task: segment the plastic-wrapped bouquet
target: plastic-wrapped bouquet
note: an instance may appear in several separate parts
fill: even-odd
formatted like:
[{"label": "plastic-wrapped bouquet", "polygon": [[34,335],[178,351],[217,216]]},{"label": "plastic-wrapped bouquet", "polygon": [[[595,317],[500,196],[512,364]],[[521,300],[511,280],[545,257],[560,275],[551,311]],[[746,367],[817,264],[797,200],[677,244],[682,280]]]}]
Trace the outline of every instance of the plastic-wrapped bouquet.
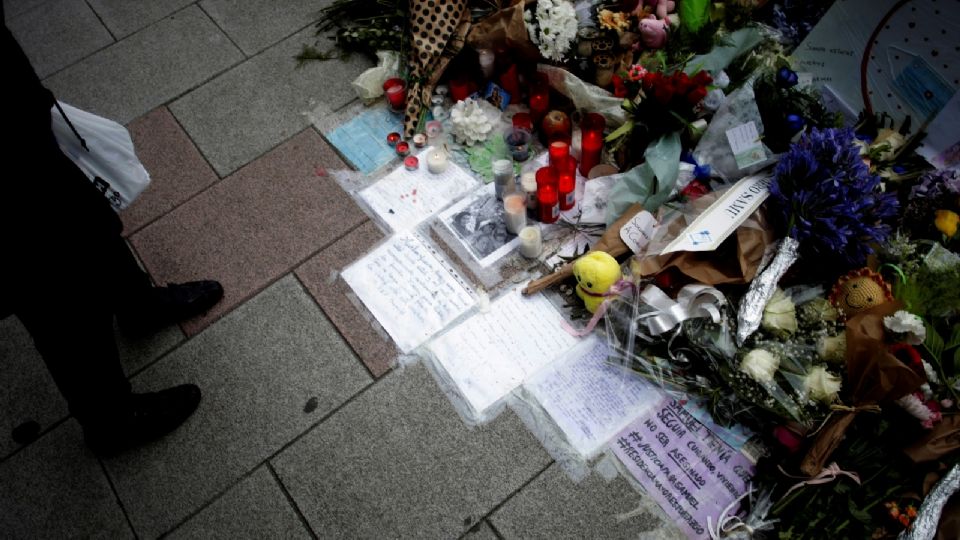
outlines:
[{"label": "plastic-wrapped bouquet", "polygon": [[570,49],[576,36],[578,28],[578,21],[573,4],[566,0],[538,0],[536,7],[535,15],[529,11],[525,11],[524,18],[531,41],[538,46],[542,55],[549,60],[560,62]]}]

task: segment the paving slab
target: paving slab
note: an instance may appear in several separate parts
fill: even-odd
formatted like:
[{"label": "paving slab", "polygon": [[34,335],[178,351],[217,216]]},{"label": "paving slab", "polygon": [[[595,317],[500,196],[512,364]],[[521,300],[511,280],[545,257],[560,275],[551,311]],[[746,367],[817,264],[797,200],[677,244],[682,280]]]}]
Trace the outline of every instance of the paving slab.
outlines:
[{"label": "paving slab", "polygon": [[133,534],[128,525],[99,463],[84,445],[81,428],[75,421],[70,420],[39,439],[27,448],[0,464],[0,530],[5,538],[132,538]]},{"label": "paving slab", "polygon": [[131,205],[120,213],[124,226],[124,234],[129,236],[146,224],[161,216],[218,180],[219,178],[166,107],[160,107],[133,121],[128,127],[132,137],[138,157],[151,176],[151,183]]},{"label": "paving slab", "polygon": [[320,10],[330,4],[333,0],[289,0],[282,2],[271,0],[203,0],[199,4],[207,13],[231,38],[247,55],[252,55],[317,21]]},{"label": "paving slab", "polygon": [[62,70],[43,81],[61,100],[124,124],[164,104],[244,59],[243,55],[198,7],[190,6]]},{"label": "paving slab", "polygon": [[174,324],[161,329],[148,335],[132,337],[124,334],[115,326],[115,333],[117,346],[123,369],[128,378],[185,340],[185,336],[179,326]]},{"label": "paving slab", "polygon": [[193,3],[195,0],[152,0],[148,2],[132,2],[128,0],[88,0],[91,6],[103,22],[118,39],[125,37]]},{"label": "paving slab", "polygon": [[156,442],[104,461],[138,536],[154,537],[174,527],[365,386],[372,380],[300,284],[292,276],[282,279],[213,326],[139,374],[133,381],[134,391],[151,391],[190,381],[200,386],[204,396],[196,413],[177,430]]},{"label": "paving slab", "polygon": [[33,341],[26,329],[15,316],[10,316],[0,321],[0,396],[0,460],[22,446],[13,439],[12,430],[29,421],[37,422],[41,431],[47,429],[54,423],[66,417],[69,413],[66,402],[60,394],[41,357],[34,347]]},{"label": "paving slab", "polygon": [[369,320],[370,313],[350,300],[353,291],[339,275],[341,270],[358,259],[383,239],[384,235],[372,221],[368,221],[313,257],[294,272],[374,376],[379,377],[390,370],[391,363],[399,356],[399,351],[385,332],[375,330],[375,320]]},{"label": "paving slab", "polygon": [[23,49],[38,75],[43,78],[70,65],[102,48],[114,43],[114,39],[84,0],[53,0],[12,17],[8,14],[8,27]]},{"label": "paving slab", "polygon": [[462,538],[465,540],[498,540],[499,538],[490,526],[487,521],[482,521],[469,530]]},{"label": "paving slab", "polygon": [[474,429],[466,427],[424,367],[418,365],[391,373],[281,453],[271,461],[282,482],[319,537],[379,537],[456,538],[466,532],[497,505],[550,463],[550,458],[511,412],[505,413],[487,425]]},{"label": "paving slab", "polygon": [[293,57],[300,52],[302,45],[311,41],[313,29],[305,29],[187,94],[170,105],[172,111],[219,174],[225,176],[297,133],[311,123],[307,113],[318,108],[333,111],[345,105],[356,97],[350,83],[363,70],[372,64],[360,55],[353,55],[349,61],[310,62],[298,69]]},{"label": "paving slab", "polygon": [[[684,538],[678,529],[661,519],[662,513],[653,503],[631,488],[627,481],[619,476],[609,482],[595,474],[589,476],[578,484],[571,481],[559,465],[554,464],[510,499],[489,518],[492,525],[504,538],[533,538],[566,539],[599,538],[609,539],[622,538],[669,538],[678,540]],[[617,519],[622,513],[625,519]]]},{"label": "paving slab", "polygon": [[291,506],[274,478],[266,466],[261,466],[213,503],[165,537],[170,540],[214,540],[219,539],[230,540],[278,538],[289,539],[298,538],[309,539],[310,535]]},{"label": "paving slab", "polygon": [[18,15],[28,11],[51,0],[3,0],[3,3],[5,19],[9,21],[9,20]]},{"label": "paving slab", "polygon": [[131,241],[148,271],[158,283],[179,282],[202,278],[219,279],[225,288],[225,298],[206,315],[186,322],[182,325],[188,335],[194,335],[211,322],[286,273],[315,253],[361,224],[367,218],[349,196],[324,172],[325,168],[343,168],[343,163],[311,127],[235,174],[221,181],[132,236]]}]

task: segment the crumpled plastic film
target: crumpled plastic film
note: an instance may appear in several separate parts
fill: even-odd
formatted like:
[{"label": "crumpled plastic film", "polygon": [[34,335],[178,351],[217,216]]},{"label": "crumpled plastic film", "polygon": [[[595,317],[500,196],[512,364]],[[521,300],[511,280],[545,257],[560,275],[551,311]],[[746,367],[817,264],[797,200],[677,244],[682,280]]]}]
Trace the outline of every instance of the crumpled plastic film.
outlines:
[{"label": "crumpled plastic film", "polygon": [[360,99],[366,101],[373,100],[383,95],[383,84],[388,78],[395,77],[399,71],[400,63],[399,53],[395,51],[377,51],[378,65],[368,69],[363,72],[352,82],[352,86]]},{"label": "crumpled plastic film", "polygon": [[943,508],[951,497],[960,490],[960,464],[955,464],[948,474],[944,476],[923,501],[919,510],[917,519],[912,523],[911,527],[903,531],[899,536],[898,540],[929,540],[935,537]]},{"label": "crumpled plastic film", "polygon": [[694,157],[700,165],[710,165],[712,173],[731,183],[745,176],[755,173],[777,161],[776,156],[765,144],[763,147],[768,159],[743,169],[739,169],[726,134],[729,130],[753,121],[762,139],[764,129],[753,88],[753,81],[749,80],[741,87],[730,94],[715,115],[693,152]]},{"label": "crumpled plastic film", "polygon": [[611,191],[607,209],[607,226],[611,224],[633,204],[641,201],[646,211],[653,212],[672,196],[675,191],[679,172],[679,162],[681,147],[679,133],[674,132],[665,135],[649,145],[644,153],[646,159],[644,163],[624,173],[613,175],[617,178]]},{"label": "crumpled plastic film", "polygon": [[729,65],[736,58],[748,52],[759,44],[763,39],[760,29],[753,27],[747,27],[738,30],[724,37],[726,44],[716,46],[708,53],[696,56],[686,63],[685,73],[692,74],[701,70],[705,70],[715,76]]},{"label": "crumpled plastic film", "polygon": [[608,91],[580,79],[568,71],[556,66],[541,64],[538,67],[538,71],[547,75],[551,87],[571,100],[577,109],[599,113],[605,117],[607,128],[617,128],[626,121],[626,113],[622,107],[623,100],[612,95]]}]

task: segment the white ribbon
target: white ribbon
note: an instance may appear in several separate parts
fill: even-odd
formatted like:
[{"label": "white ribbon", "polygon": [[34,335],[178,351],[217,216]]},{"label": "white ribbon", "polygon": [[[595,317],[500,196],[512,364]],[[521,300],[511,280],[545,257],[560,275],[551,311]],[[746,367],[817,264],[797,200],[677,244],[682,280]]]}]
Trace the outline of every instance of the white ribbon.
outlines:
[{"label": "white ribbon", "polygon": [[700,284],[694,284],[683,287],[679,292],[675,301],[657,287],[650,284],[640,295],[640,300],[656,310],[642,315],[637,319],[641,324],[645,325],[651,335],[660,335],[674,328],[682,322],[692,318],[709,317],[715,324],[721,321],[720,309],[726,302],[722,293],[714,287]]}]

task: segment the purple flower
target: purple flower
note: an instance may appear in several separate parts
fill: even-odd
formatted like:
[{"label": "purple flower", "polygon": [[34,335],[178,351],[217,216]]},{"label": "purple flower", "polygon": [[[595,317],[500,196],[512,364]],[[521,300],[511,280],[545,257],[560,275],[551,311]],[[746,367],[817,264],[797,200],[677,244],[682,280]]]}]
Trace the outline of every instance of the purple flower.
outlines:
[{"label": "purple flower", "polygon": [[880,178],[871,174],[859,155],[859,150],[853,142],[853,131],[848,129],[830,129],[820,130],[813,128],[783,156],[777,166],[770,189],[773,217],[781,223],[786,233],[801,242],[802,247],[809,255],[833,257],[838,256],[851,266],[863,265],[870,251],[869,243],[883,241],[891,232],[890,221],[897,215],[898,203],[894,194],[881,192]]}]

